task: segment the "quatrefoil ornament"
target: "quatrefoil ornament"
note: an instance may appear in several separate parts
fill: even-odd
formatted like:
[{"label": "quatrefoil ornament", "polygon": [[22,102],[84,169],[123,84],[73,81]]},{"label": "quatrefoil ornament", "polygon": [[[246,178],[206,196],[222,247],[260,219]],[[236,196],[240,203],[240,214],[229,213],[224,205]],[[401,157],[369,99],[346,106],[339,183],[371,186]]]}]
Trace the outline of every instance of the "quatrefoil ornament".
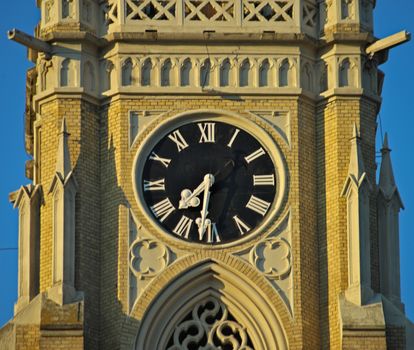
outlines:
[{"label": "quatrefoil ornament", "polygon": [[131,271],[138,279],[151,278],[158,274],[160,272],[169,264],[170,258],[169,250],[165,245],[158,241],[149,239],[138,239],[131,244],[129,255],[129,263]]},{"label": "quatrefoil ornament", "polygon": [[270,279],[279,280],[285,279],[290,274],[291,268],[291,249],[289,244],[284,238],[270,238],[256,244],[250,252],[250,261],[256,268]]}]

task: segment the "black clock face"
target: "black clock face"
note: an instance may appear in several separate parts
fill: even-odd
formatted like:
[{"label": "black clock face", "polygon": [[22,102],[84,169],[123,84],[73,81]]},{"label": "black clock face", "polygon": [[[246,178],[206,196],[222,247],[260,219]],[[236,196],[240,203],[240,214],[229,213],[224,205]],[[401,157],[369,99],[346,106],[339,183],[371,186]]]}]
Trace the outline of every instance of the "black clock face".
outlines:
[{"label": "black clock face", "polygon": [[136,171],[143,171],[142,176],[141,188],[145,202],[156,221],[173,236],[186,241],[207,244],[221,244],[233,241],[250,234],[262,222],[269,212],[275,199],[277,179],[274,165],[264,146],[252,135],[233,125],[215,121],[199,121],[181,126],[167,134],[158,142],[147,157],[144,168]]}]

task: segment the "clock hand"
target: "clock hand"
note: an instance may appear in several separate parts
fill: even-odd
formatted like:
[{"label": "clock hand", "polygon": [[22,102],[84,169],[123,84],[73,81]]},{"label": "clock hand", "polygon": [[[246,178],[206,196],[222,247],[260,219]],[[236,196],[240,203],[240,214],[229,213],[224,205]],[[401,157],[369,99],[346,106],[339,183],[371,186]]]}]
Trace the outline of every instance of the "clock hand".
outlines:
[{"label": "clock hand", "polygon": [[[179,203],[179,209],[185,209],[189,207],[189,206],[193,207],[197,207],[200,203],[200,201],[197,197],[200,193],[204,191],[205,187],[206,178],[208,175],[212,176],[214,175],[208,174],[204,177],[204,178],[200,185],[193,191],[192,191],[188,189],[184,189],[181,193],[181,199]],[[213,183],[214,181],[214,176],[213,178]]]},{"label": "clock hand", "polygon": [[235,167],[235,163],[233,159],[229,159],[225,164],[225,165],[214,174],[215,182],[219,182],[225,179],[230,175],[232,171]]},{"label": "clock hand", "polygon": [[205,230],[206,230],[206,220],[208,213],[208,207],[210,196],[210,188],[213,184],[215,179],[213,175],[209,174],[207,174],[204,178],[204,187],[203,206],[201,212],[201,218],[197,218],[196,223],[198,225],[199,231],[198,229],[200,240],[203,238]]}]

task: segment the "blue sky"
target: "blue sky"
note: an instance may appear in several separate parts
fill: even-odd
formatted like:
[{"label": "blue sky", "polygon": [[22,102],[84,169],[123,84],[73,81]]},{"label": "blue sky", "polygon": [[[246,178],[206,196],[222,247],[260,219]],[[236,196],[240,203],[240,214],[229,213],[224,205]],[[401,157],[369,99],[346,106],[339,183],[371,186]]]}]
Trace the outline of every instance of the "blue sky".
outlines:
[{"label": "blue sky", "polygon": [[[28,158],[24,149],[24,128],[25,72],[32,64],[26,60],[26,48],[7,40],[6,31],[14,27],[32,34],[38,20],[39,14],[35,5],[35,0],[15,0],[2,2],[2,21],[0,21],[0,68],[1,109],[0,145],[0,249],[17,247],[17,213],[8,202],[8,194],[29,182],[24,175],[24,164]],[[383,92],[383,101],[381,113],[382,130],[389,133],[389,139],[392,150],[394,170],[398,186],[406,208],[401,214],[400,232],[402,299],[406,306],[406,311],[411,320],[414,320],[414,280],[413,276],[414,260],[413,256],[414,245],[414,112],[411,103],[414,99],[412,85],[414,81],[414,41],[391,50],[389,62],[380,67],[386,74]],[[375,35],[380,38],[393,34],[403,29],[412,32],[414,24],[412,16],[414,12],[414,1],[396,0],[392,1],[378,0],[375,12]],[[13,250],[8,251],[0,250],[0,271],[2,279],[0,290],[0,326],[13,317],[13,306],[17,296],[17,251]],[[378,141],[381,140],[379,127]]]}]

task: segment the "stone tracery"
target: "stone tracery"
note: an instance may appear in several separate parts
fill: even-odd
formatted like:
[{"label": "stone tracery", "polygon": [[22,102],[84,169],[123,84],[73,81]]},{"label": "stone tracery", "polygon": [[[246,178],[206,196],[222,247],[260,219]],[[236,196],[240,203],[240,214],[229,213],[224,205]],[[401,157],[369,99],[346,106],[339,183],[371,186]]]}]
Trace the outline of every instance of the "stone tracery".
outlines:
[{"label": "stone tracery", "polygon": [[211,296],[196,304],[192,310],[175,328],[168,345],[168,350],[189,350],[196,349],[213,350],[217,349],[240,350],[253,350],[252,343],[250,338],[245,328],[235,320],[224,303]]}]

